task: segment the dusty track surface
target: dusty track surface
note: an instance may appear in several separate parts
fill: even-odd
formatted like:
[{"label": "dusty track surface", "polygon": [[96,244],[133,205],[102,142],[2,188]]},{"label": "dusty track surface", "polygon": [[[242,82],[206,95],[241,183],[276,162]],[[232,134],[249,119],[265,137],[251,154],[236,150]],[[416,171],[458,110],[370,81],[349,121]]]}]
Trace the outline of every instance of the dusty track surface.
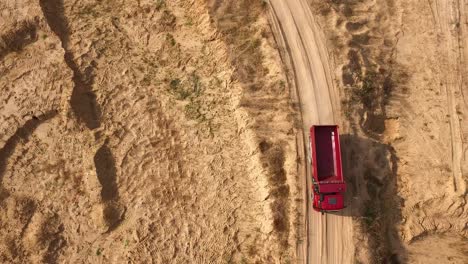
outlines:
[{"label": "dusty track surface", "polygon": [[[330,67],[328,63],[328,53],[324,45],[324,38],[315,21],[307,1],[301,0],[284,1],[280,0],[271,0],[272,19],[276,30],[278,42],[283,44],[286,51],[286,57],[291,60],[291,66],[294,72],[302,116],[304,136],[303,142],[308,143],[307,132],[310,126],[314,124],[337,124],[339,113],[339,103],[338,94],[333,85],[330,74]],[[322,215],[312,210],[311,206],[309,188],[305,188],[307,203],[303,220],[307,235],[305,242],[298,247],[298,256],[310,263],[353,263],[354,252],[352,219],[348,216],[329,214]],[[305,186],[310,187],[310,169],[307,165]]]}]

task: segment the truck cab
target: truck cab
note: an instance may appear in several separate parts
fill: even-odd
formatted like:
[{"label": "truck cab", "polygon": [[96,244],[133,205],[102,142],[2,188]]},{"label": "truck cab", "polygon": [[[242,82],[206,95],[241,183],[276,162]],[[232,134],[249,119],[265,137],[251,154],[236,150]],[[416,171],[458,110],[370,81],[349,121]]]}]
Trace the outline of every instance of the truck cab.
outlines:
[{"label": "truck cab", "polygon": [[333,211],[338,211],[345,208],[344,198],[346,187],[342,172],[341,155],[338,129],[338,125],[315,125],[310,128],[309,153],[312,176],[313,209],[323,213]]}]

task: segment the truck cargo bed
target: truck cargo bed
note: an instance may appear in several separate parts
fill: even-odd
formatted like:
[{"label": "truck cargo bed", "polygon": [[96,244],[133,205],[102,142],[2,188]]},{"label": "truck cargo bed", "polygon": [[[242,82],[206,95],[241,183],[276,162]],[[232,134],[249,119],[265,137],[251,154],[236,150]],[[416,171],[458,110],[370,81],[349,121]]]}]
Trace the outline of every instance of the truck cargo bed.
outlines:
[{"label": "truck cargo bed", "polygon": [[341,160],[340,145],[337,125],[315,125],[310,128],[310,157],[313,185],[312,184],[313,202],[313,209],[316,211],[324,213],[324,212],[337,211],[345,208],[344,201],[344,197],[346,190],[346,185],[343,178]]},{"label": "truck cargo bed", "polygon": [[341,169],[340,148],[337,126],[312,126],[310,131],[311,141],[312,163],[314,171],[313,176],[316,181],[321,183],[332,182],[342,182],[343,180]]}]

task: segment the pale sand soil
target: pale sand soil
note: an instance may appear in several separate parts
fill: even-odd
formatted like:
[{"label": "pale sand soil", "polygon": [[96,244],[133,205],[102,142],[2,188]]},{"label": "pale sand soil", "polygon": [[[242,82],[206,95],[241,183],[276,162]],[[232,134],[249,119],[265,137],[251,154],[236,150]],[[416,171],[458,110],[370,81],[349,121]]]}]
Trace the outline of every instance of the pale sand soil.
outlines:
[{"label": "pale sand soil", "polygon": [[455,234],[446,234],[442,235],[434,234],[420,239],[415,239],[408,247],[409,256],[408,257],[408,263],[422,264],[427,263],[442,263],[459,264],[466,263],[468,252],[468,247],[465,246],[468,242],[466,238]]},{"label": "pale sand soil", "polygon": [[0,88],[0,235],[0,261],[6,263],[117,263],[125,261],[132,263],[217,263],[239,262],[283,263],[294,258],[296,197],[300,195],[297,189],[294,120],[282,66],[264,15],[259,11],[248,37],[260,41],[253,47],[265,72],[258,79],[261,89],[249,90],[249,80],[240,78],[237,72],[245,69],[232,61],[233,53],[242,51],[226,39],[214,12],[216,8],[201,1],[140,1],[131,5],[121,1],[111,2],[42,0],[38,1],[8,1],[0,3]]},{"label": "pale sand soil", "polygon": [[468,107],[465,98],[467,90],[467,4],[463,1],[333,1],[328,3],[310,1],[326,34],[336,70],[335,80],[342,88],[344,112],[350,122],[349,131],[363,139],[345,148],[344,159],[353,162],[352,174],[355,178],[352,189],[357,198],[356,227],[355,240],[362,245],[356,252],[356,260],[366,263],[372,263],[380,259],[412,263],[464,263],[468,261],[466,236],[468,216],[466,184],[468,180],[466,142],[468,131],[465,115]]}]

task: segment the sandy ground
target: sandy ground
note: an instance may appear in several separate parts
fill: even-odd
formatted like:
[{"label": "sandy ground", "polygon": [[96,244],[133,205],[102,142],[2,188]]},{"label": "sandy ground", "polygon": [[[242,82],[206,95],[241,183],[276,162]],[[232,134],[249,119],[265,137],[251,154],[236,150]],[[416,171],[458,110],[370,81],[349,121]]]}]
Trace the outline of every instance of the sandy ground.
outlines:
[{"label": "sandy ground", "polygon": [[[222,1],[139,1],[135,3],[96,1],[25,0],[0,2],[0,136],[0,263],[286,263],[294,259],[296,198],[298,194],[294,118],[283,68],[266,20],[260,9],[254,17],[246,6],[233,6]],[[228,25],[242,23],[245,16],[252,20],[245,37],[250,39],[239,45],[229,39]],[[258,55],[256,63],[265,71],[251,80],[248,65],[233,59],[234,54]],[[243,11],[234,16],[222,16],[237,8]]]},{"label": "sandy ground", "polygon": [[466,252],[467,222],[466,183],[468,179],[466,138],[468,131],[466,119],[467,104],[464,98],[467,91],[467,5],[466,1],[334,1],[327,3],[311,0],[312,9],[327,39],[333,72],[333,78],[339,87],[343,113],[348,121],[344,125],[349,134],[344,140],[343,154],[350,190],[355,199],[352,214],[355,220],[354,241],[362,246],[356,248],[355,260],[364,263],[375,263],[383,261],[402,263],[466,263],[468,259]]},{"label": "sandy ground", "polygon": [[[113,2],[44,0],[6,1],[0,2],[0,220],[0,263],[290,263],[294,261],[316,263],[467,263],[467,227],[468,132],[466,95],[468,87],[468,24],[466,0],[441,0],[411,1],[395,0],[333,1],[299,0],[262,2],[209,0]],[[341,126],[344,173],[349,186],[348,209],[337,215],[318,215],[310,209],[304,146],[308,126],[317,123],[337,123]]]},{"label": "sandy ground", "polygon": [[[468,69],[467,53],[468,49],[468,3],[464,1],[430,1],[413,7],[404,3],[400,4],[404,13],[402,17],[402,35],[399,41],[396,60],[404,67],[411,69],[412,77],[408,81],[408,96],[400,101],[406,106],[398,123],[400,140],[394,144],[401,158],[401,183],[399,192],[405,201],[402,210],[403,220],[401,229],[402,239],[410,244],[408,251],[415,263],[423,262],[424,258],[419,259],[414,252],[440,244],[443,248],[449,245],[452,251],[446,259],[448,263],[468,263],[468,256],[466,250],[468,246],[467,238],[468,210],[466,184],[468,180],[468,124],[466,117],[468,106],[465,95],[468,91],[467,73]],[[435,258],[425,263],[437,263],[436,258],[443,259],[443,251],[435,251],[442,255],[432,254]],[[413,14],[416,9],[420,10],[417,15]],[[455,239],[459,235],[465,239]],[[415,21],[427,21],[423,24]],[[426,43],[422,48],[421,43]]]}]

